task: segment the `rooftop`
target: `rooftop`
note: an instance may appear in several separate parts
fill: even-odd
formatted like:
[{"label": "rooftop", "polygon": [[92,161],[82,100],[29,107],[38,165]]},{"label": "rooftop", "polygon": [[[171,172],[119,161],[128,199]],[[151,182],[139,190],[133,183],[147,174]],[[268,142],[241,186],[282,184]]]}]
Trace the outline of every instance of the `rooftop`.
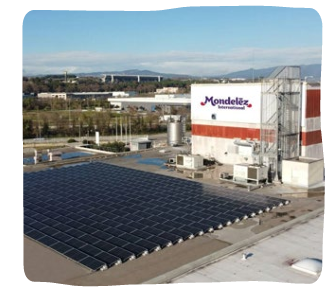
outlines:
[{"label": "rooftop", "polygon": [[[297,275],[297,271],[283,264],[288,261],[305,258],[306,256],[321,259],[322,235],[322,215],[318,221],[307,219],[309,222],[303,224],[297,234],[297,239],[288,240],[288,236],[294,236],[293,229],[300,223],[298,219],[316,212],[323,212],[324,197],[314,191],[309,198],[297,198],[292,195],[302,193],[303,189],[298,190],[289,186],[275,185],[254,191],[255,194],[290,198],[291,202],[289,205],[275,209],[270,212],[245,220],[223,229],[188,241],[137,259],[102,272],[91,273],[73,261],[67,259],[46,247],[25,237],[24,268],[27,277],[33,281],[50,281],[72,285],[114,285],[148,283],[159,277],[165,277],[159,283],[166,283],[179,276],[188,271],[183,271],[167,280],[166,277],[169,272],[187,267],[190,271],[206,264],[195,267],[194,262],[209,256],[227,254],[227,259],[219,260],[221,264],[224,260],[232,265],[234,260],[229,260],[232,256],[228,256],[234,252],[237,263],[245,262],[243,266],[251,267],[261,275],[260,277],[266,281],[267,274],[265,268],[273,267],[276,272],[273,277],[280,281],[278,275],[279,267],[288,271],[290,268],[291,274]],[[184,148],[176,148],[172,147],[163,153],[159,149],[118,157],[100,157],[103,162],[165,175],[178,177],[184,179],[189,177],[153,163],[145,163],[139,161],[157,158],[167,159],[179,153]],[[218,181],[203,179],[201,183],[217,185],[234,189],[236,185],[222,184]],[[278,242],[275,229],[290,224],[281,235],[282,241]],[[44,169],[45,165],[39,164],[32,167],[24,167],[24,171],[36,171]],[[253,243],[248,239],[257,238],[262,233],[270,232],[270,235]],[[285,256],[283,240],[289,241],[287,245],[292,252],[288,251],[289,256]],[[241,260],[243,251],[249,254],[246,261]],[[84,162],[90,159],[95,160],[97,156],[90,158],[83,158]],[[53,164],[53,168],[60,166],[62,162]],[[274,267],[270,265],[269,255],[274,263]],[[246,189],[238,188],[238,190],[246,192]],[[243,248],[238,247],[243,240]],[[242,267],[234,269],[242,272]],[[222,165],[220,170],[227,171]],[[232,253],[230,247],[235,247]],[[299,273],[301,277],[307,274]],[[307,246],[310,241],[312,246]],[[281,255],[280,261],[277,254]],[[193,274],[198,275],[196,270]],[[267,257],[263,258],[265,252]],[[305,241],[308,235],[309,240]]]},{"label": "rooftop", "polygon": [[[174,283],[203,282],[253,281],[270,281],[296,283],[313,283],[320,277],[313,275],[304,273],[292,268],[291,265],[299,260],[310,257],[311,258],[322,259],[323,217],[323,213],[317,217],[308,221],[307,223],[297,225],[289,230],[278,235],[262,241],[254,245],[245,248],[225,258],[173,280]],[[236,231],[235,227],[226,229],[231,232]],[[243,259],[243,253],[246,253],[246,260]]]},{"label": "rooftop", "polygon": [[182,97],[176,98],[161,98],[143,97],[134,97],[130,98],[108,98],[107,100],[110,102],[117,102],[136,103],[148,103],[155,104],[153,103],[164,104],[180,104],[182,105],[191,103],[191,98]]}]

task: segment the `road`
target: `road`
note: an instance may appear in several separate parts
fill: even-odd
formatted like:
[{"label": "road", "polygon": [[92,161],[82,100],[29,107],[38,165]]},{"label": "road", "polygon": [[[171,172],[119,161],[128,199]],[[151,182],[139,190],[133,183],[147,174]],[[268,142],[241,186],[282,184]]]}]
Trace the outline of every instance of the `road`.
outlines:
[{"label": "road", "polygon": [[[155,140],[166,140],[167,136],[167,133],[159,133],[161,134],[145,135],[127,135],[129,136],[119,134],[118,136],[114,135],[108,136],[100,136],[100,142],[103,141],[108,141],[106,142],[114,141],[116,140],[125,142],[130,140],[131,139],[143,138],[147,138]],[[54,143],[63,143],[67,142],[68,139],[72,138],[80,142],[85,139],[91,140],[95,140],[95,136],[83,136],[79,137],[67,137],[61,138],[63,137],[55,138],[42,138],[24,139],[23,142],[25,144],[35,144]],[[191,134],[192,133],[188,132],[187,131],[186,136],[190,136]]]}]

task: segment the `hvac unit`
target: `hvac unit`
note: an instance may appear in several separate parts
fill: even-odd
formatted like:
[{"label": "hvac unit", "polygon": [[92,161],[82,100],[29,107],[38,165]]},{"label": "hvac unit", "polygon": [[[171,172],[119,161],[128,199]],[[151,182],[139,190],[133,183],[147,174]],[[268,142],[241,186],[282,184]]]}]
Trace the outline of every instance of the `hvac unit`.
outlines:
[{"label": "hvac unit", "polygon": [[263,165],[251,164],[235,164],[233,170],[233,180],[235,181],[249,183],[255,183],[257,184],[266,182],[268,178],[268,169],[267,167]]},{"label": "hvac unit", "polygon": [[227,179],[229,177],[229,173],[227,172],[224,172],[220,173],[220,178],[225,179]]},{"label": "hvac unit", "polygon": [[204,161],[203,157],[198,155],[177,155],[176,160],[176,164],[177,168],[180,168],[195,169],[203,167]]}]

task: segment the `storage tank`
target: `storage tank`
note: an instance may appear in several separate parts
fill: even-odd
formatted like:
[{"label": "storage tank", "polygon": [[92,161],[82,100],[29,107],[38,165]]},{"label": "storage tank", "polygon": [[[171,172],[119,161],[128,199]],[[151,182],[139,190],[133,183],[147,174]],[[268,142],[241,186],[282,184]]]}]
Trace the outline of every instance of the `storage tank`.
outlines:
[{"label": "storage tank", "polygon": [[183,122],[170,119],[167,123],[167,144],[170,146],[174,146],[182,144],[183,134]]}]

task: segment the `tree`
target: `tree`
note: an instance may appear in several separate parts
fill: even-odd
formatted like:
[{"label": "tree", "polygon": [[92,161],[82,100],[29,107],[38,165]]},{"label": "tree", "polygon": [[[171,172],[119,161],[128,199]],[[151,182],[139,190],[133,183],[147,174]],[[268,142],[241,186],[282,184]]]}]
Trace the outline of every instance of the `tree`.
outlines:
[{"label": "tree", "polygon": [[116,141],[112,142],[109,142],[105,144],[102,144],[100,147],[101,150],[113,152],[124,152],[126,151],[125,144],[124,142]]},{"label": "tree", "polygon": [[36,137],[35,136],[34,131],[33,121],[30,119],[23,119],[23,139],[32,138]]},{"label": "tree", "polygon": [[44,120],[43,125],[41,132],[41,135],[44,137],[49,137],[50,132],[50,128],[48,122],[49,121],[45,121]]}]

